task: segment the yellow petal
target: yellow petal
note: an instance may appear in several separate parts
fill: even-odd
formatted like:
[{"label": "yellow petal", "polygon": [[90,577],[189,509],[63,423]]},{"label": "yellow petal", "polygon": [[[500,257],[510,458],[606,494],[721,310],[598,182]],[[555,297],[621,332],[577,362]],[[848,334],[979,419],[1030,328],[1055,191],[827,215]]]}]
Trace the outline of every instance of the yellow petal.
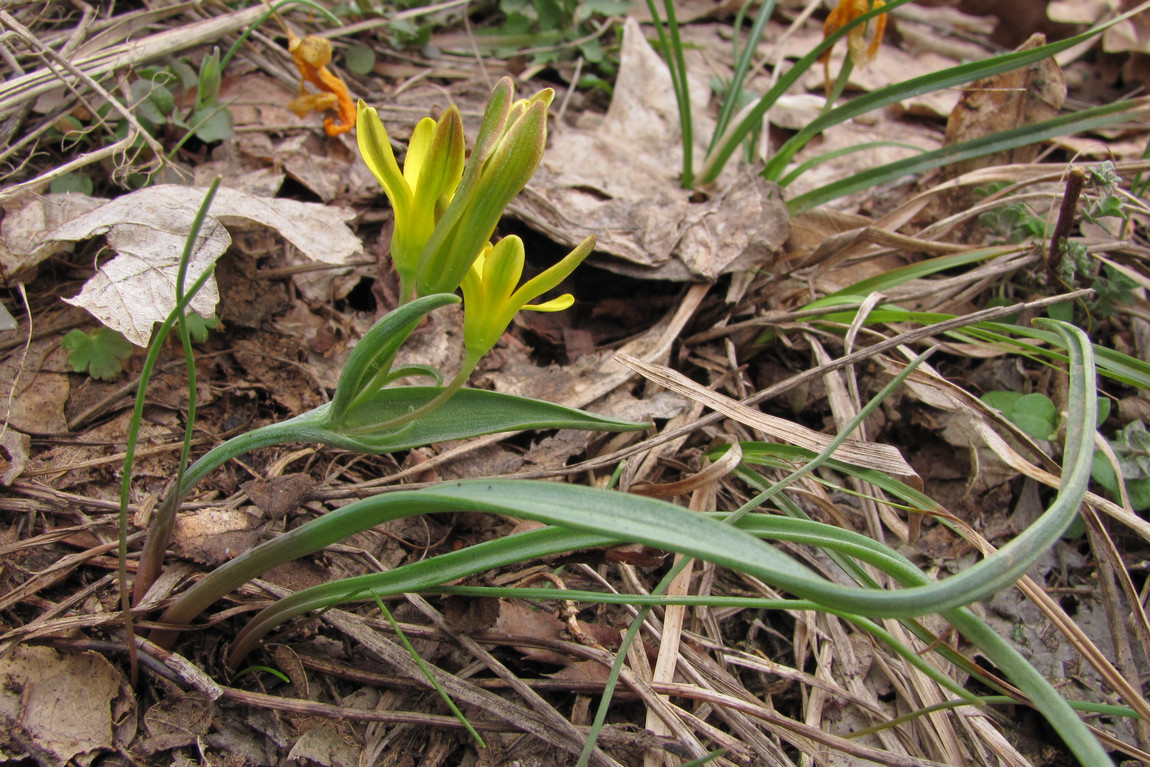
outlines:
[{"label": "yellow petal", "polygon": [[556,312],[565,310],[571,307],[574,303],[574,298],[572,294],[565,294],[540,304],[528,304],[521,307],[525,310],[529,310],[541,312]]},{"label": "yellow petal", "polygon": [[360,100],[358,109],[357,124],[357,140],[361,155],[367,165],[384,189],[396,211],[397,219],[408,216],[412,195],[410,187],[400,172],[386,131],[375,109],[368,107]]},{"label": "yellow petal", "polygon": [[433,139],[437,125],[436,121],[428,116],[420,120],[413,132],[404,161],[403,175],[411,188],[415,189],[419,180],[419,176]]}]

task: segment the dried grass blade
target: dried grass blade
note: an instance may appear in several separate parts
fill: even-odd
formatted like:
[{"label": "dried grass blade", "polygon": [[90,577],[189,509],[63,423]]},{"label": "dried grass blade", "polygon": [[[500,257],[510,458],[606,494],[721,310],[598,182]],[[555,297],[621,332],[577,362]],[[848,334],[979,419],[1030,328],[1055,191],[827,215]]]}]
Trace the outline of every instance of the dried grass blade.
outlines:
[{"label": "dried grass blade", "polygon": [[[832,438],[781,418],[762,413],[726,396],[709,390],[667,367],[643,361],[619,352],[614,358],[639,373],[651,381],[683,395],[743,424],[775,437],[816,452],[822,452],[830,443]],[[857,441],[848,439],[834,452],[834,457],[845,462],[899,476],[917,477],[916,473],[895,447]]]}]

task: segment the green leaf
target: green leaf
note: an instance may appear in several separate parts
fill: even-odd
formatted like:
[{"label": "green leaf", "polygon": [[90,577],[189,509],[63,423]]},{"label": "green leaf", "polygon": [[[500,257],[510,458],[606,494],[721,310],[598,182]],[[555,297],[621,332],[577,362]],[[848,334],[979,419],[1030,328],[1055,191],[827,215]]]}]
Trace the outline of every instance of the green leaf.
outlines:
[{"label": "green leaf", "polygon": [[53,179],[50,184],[50,193],[70,193],[90,195],[94,192],[94,183],[91,177],[81,173],[71,172]]},{"label": "green leaf", "polygon": [[[154,90],[163,86],[158,86],[151,80],[140,79],[133,82],[130,87],[130,91],[133,104],[134,115],[149,132],[153,132],[155,127],[164,123],[170,113],[161,111],[160,107],[151,98]],[[163,103],[162,96],[159,102]]]},{"label": "green leaf", "polygon": [[1100,428],[1109,416],[1111,409],[1111,402],[1109,398],[1099,395],[1098,398],[1098,409],[1097,426]]},{"label": "green leaf", "polygon": [[[1037,143],[1054,137],[1092,130],[1118,122],[1137,118],[1148,109],[1148,100],[1142,99],[1113,102],[1089,109],[1062,115],[1053,119],[994,133],[980,138],[954,144],[863,171],[797,196],[787,202],[787,206],[792,215],[797,215],[837,198],[863,190],[874,188],[897,179],[968,159]],[[808,132],[815,123],[828,127],[862,113],[850,108],[855,102],[849,103],[818,119],[803,130]],[[784,168],[779,151],[761,175],[772,180],[782,175]],[[876,109],[882,104],[877,102],[869,108]],[[860,97],[857,102],[869,97]]]},{"label": "green leaf", "polygon": [[190,120],[190,125],[194,127],[194,131],[197,138],[206,143],[214,143],[234,136],[233,118],[229,110],[217,102],[213,101],[205,104],[194,112]]},{"label": "green leaf", "polygon": [[980,398],[984,403],[991,407],[1000,411],[1005,418],[1010,419],[1015,403],[1023,396],[1020,392],[1006,391],[990,391],[983,394]]},{"label": "green leaf", "polygon": [[434,294],[419,298],[388,313],[367,331],[351,351],[342,371],[329,410],[329,423],[339,423],[348,409],[357,403],[363,397],[369,396],[386,381],[396,352],[422,319],[433,310],[451,303],[458,303],[460,299],[452,294]]},{"label": "green leaf", "polygon": [[196,70],[191,67],[186,58],[180,58],[169,63],[169,69],[175,76],[181,90],[186,91],[198,86],[198,76]]},{"label": "green leaf", "polygon": [[1067,301],[1049,305],[1046,309],[1047,316],[1051,318],[1069,323],[1073,321],[1074,310],[1074,306],[1073,302]]},{"label": "green leaf", "polygon": [[355,75],[364,76],[372,72],[376,63],[376,54],[372,48],[363,44],[356,44],[349,47],[346,52],[344,58],[346,68]]},{"label": "green leaf", "polygon": [[198,109],[215,101],[219,93],[221,82],[220,53],[218,47],[214,47],[209,55],[204,57],[200,68],[198,80],[198,88],[196,104]]},{"label": "green leaf", "polygon": [[314,433],[308,438],[338,446],[370,452],[390,452],[413,447],[500,432],[533,429],[569,428],[608,431],[626,431],[646,428],[649,424],[614,419],[543,401],[475,389],[461,389],[436,409],[401,427],[382,434],[373,433],[370,425],[394,420],[427,404],[442,391],[439,387],[396,387],[379,390],[355,404],[342,417],[339,430],[326,435]]},{"label": "green leaf", "polygon": [[70,331],[62,341],[62,347],[69,352],[68,362],[76,373],[86,372],[94,379],[103,380],[114,378],[123,370],[122,363],[129,358],[134,348],[119,332],[106,327],[101,327],[89,333],[77,329]]},{"label": "green leaf", "polygon": [[197,343],[202,343],[206,341],[208,337],[208,331],[219,326],[220,322],[219,318],[214,314],[210,317],[205,317],[194,312],[190,312],[185,316],[185,320],[188,331],[193,341]]},{"label": "green leaf", "polygon": [[[1102,451],[1096,451],[1093,457],[1092,474],[1093,480],[1106,489],[1115,500],[1120,498],[1119,484],[1118,479],[1109,460]],[[1150,478],[1125,478],[1125,487],[1133,509],[1137,511],[1144,511],[1150,508]]]},{"label": "green leaf", "polygon": [[1058,410],[1049,397],[1039,393],[1033,393],[1022,396],[1016,401],[1009,417],[1011,421],[1028,434],[1038,439],[1047,440],[1051,438],[1057,430],[1059,419]]}]

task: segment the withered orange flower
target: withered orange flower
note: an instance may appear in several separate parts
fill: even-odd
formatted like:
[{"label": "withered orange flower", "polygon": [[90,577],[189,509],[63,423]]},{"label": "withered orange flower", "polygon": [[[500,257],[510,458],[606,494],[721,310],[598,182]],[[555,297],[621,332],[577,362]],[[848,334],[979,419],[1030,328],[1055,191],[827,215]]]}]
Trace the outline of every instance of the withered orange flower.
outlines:
[{"label": "withered orange flower", "polygon": [[[301,75],[300,95],[289,104],[289,108],[301,118],[313,111],[336,110],[336,117],[326,117],[324,124],[326,133],[332,137],[349,131],[356,125],[357,111],[346,85],[326,68],[332,58],[331,42],[326,38],[310,35],[301,40],[289,31],[288,36],[288,48]],[[319,93],[309,93],[306,88],[308,81],[319,89]]]},{"label": "withered orange flower", "polygon": [[[888,16],[884,13],[874,18],[874,37],[864,49],[866,31],[869,24],[857,26],[848,33],[848,45],[851,61],[856,66],[864,66],[876,57],[884,34]],[[832,34],[871,9],[885,6],[884,0],[873,0],[873,7],[868,0],[839,0],[837,5],[824,22],[824,40]],[[825,65],[825,88],[828,96],[833,88],[830,73],[830,61],[831,49],[827,49],[819,58],[819,62]]]}]

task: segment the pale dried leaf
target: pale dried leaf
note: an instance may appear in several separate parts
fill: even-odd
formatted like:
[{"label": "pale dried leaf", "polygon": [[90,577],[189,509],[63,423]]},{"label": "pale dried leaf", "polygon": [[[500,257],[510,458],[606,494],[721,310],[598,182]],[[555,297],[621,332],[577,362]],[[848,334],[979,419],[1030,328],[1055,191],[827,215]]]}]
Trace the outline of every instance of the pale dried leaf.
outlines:
[{"label": "pale dried leaf", "polygon": [[7,427],[0,436],[0,485],[8,486],[21,475],[28,460],[30,447],[30,436]]},{"label": "pale dried leaf", "polygon": [[176,553],[206,565],[219,565],[250,549],[259,539],[261,530],[258,519],[240,510],[217,508],[208,508],[181,515],[177,520],[173,535],[173,547]]},{"label": "pale dried leaf", "polygon": [[[771,436],[815,452],[822,452],[833,438],[781,418],[762,413],[726,396],[705,388],[667,367],[648,363],[620,352],[615,359],[658,384],[680,393],[750,427],[761,430]],[[848,439],[832,454],[835,458],[859,467],[871,468],[893,475],[918,477],[914,470],[894,447]]]},{"label": "pale dried leaf", "polygon": [[296,742],[287,756],[287,760],[297,760],[301,763],[320,765],[324,767],[357,767],[360,749],[343,737],[336,726],[321,722],[304,733]]},{"label": "pale dried leaf", "polygon": [[5,205],[6,214],[0,226],[0,270],[11,277],[33,267],[62,248],[62,244],[48,237],[48,233],[65,223],[102,205],[105,200],[76,194],[49,194],[35,196],[18,204]]},{"label": "pale dried leaf", "polygon": [[[526,223],[569,247],[593,233],[598,236],[597,251],[617,258],[596,262],[613,271],[646,278],[680,280],[714,279],[721,274],[771,263],[787,232],[787,212],[776,187],[748,171],[727,173],[703,200],[679,185],[682,156],[678,114],[667,66],[651,48],[635,20],[626,21],[619,75],[610,109],[596,128],[556,128],[549,150],[529,187],[509,209]],[[707,115],[708,81],[695,57],[687,57],[695,127],[697,168],[713,127]]]},{"label": "pale dried leaf", "polygon": [[1077,24],[1093,24],[1116,11],[1122,0],[1051,0],[1047,7],[1047,15],[1051,20],[1064,23]]},{"label": "pale dried leaf", "polygon": [[[175,281],[179,262],[193,220],[205,197],[202,189],[163,184],[120,197],[58,226],[45,237],[45,241],[77,241],[103,233],[118,256],[102,266],[77,296],[66,301],[83,308],[139,346],[146,346],[153,324],[164,320],[175,305]],[[344,223],[354,215],[349,210],[289,200],[258,197],[222,187],[215,197],[190,260],[187,279],[189,285],[226,250],[231,241],[225,226],[239,230],[259,225],[275,229],[305,255],[321,262],[339,264],[362,248],[359,241]],[[205,316],[213,315],[219,292],[213,280],[208,282],[192,301],[191,309]]]}]

